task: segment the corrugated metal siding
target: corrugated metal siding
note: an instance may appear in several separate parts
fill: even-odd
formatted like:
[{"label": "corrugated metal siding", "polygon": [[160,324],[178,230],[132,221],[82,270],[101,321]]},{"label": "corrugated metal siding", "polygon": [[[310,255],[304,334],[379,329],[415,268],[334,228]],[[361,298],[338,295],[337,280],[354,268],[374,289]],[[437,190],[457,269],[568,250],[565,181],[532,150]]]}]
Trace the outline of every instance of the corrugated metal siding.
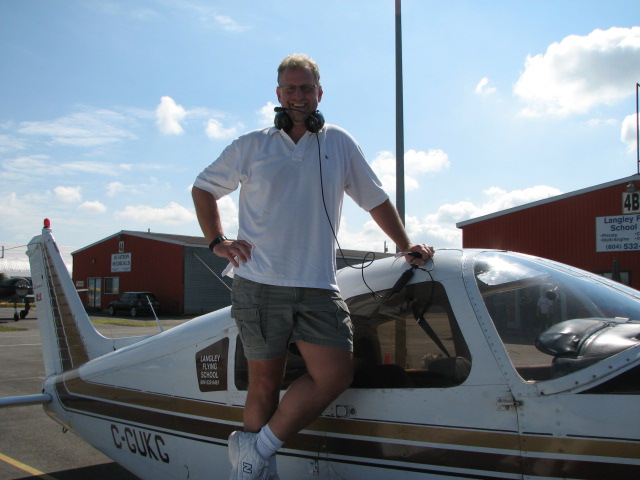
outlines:
[{"label": "corrugated metal siding", "polygon": [[[74,254],[73,263],[73,276],[74,282],[81,280],[86,286],[88,277],[119,277],[119,294],[102,294],[101,308],[106,309],[109,303],[126,291],[152,291],[161,303],[160,313],[180,313],[182,308],[183,287],[183,275],[182,246],[150,240],[124,234],[119,237],[113,237]],[[124,241],[124,253],[131,253],[131,272],[111,272],[111,255],[119,252],[119,241]],[[86,303],[86,293],[82,293],[81,297]]]},{"label": "corrugated metal siding", "polygon": [[111,277],[110,271],[111,253],[117,253],[117,241],[111,242],[106,241],[91,248],[73,254],[73,262],[72,277],[76,286],[78,281],[82,281],[86,287],[87,278],[99,276],[102,278],[107,271]]},{"label": "corrugated metal siding", "polygon": [[212,254],[207,247],[184,247],[184,277],[185,281],[184,302],[184,314],[200,314],[213,311],[227,306],[231,304],[230,292],[212,272],[208,270],[196,256],[206,263],[208,267],[230,287],[232,282],[229,277],[222,278],[221,274],[224,269],[228,264],[227,260]]},{"label": "corrugated metal siding", "polygon": [[[165,314],[174,314],[182,312],[183,284],[183,270],[182,247],[178,245],[159,241],[150,240],[134,236],[122,235],[125,242],[125,252],[131,251],[132,255],[132,272],[128,275],[121,276],[121,292],[127,291],[146,290],[154,292],[161,305],[160,311]],[[123,290],[123,281],[125,282],[126,290]]]},{"label": "corrugated metal siding", "polygon": [[537,206],[463,226],[463,248],[494,248],[521,252],[548,258],[596,273],[611,272],[614,259],[619,261],[620,269],[631,272],[631,286],[640,290],[640,252],[596,252],[596,217],[622,215],[622,193],[626,185],[620,184],[615,186]]}]

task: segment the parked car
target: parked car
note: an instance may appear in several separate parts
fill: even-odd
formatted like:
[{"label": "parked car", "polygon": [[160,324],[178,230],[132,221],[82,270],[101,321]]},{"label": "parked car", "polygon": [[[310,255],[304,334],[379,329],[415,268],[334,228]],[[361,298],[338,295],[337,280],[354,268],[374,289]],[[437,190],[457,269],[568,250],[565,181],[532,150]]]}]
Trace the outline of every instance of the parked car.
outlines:
[{"label": "parked car", "polygon": [[111,302],[108,307],[108,313],[113,316],[119,311],[128,311],[133,318],[141,314],[152,314],[151,305],[156,313],[159,309],[160,305],[154,294],[151,292],[125,292],[123,296]]}]

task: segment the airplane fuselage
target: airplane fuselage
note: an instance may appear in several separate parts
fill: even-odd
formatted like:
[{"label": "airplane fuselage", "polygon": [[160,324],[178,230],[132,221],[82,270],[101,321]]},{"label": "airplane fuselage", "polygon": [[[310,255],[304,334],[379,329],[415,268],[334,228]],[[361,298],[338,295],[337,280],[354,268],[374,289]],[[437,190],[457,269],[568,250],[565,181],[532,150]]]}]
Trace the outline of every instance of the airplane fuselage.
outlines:
[{"label": "airplane fuselage", "polygon": [[[280,478],[302,479],[571,478],[581,479],[636,478],[640,473],[640,420],[637,415],[640,362],[638,316],[640,301],[637,292],[622,289],[618,308],[627,310],[605,318],[592,344],[601,344],[592,362],[586,340],[583,354],[553,358],[533,346],[534,336],[548,328],[535,313],[535,294],[557,284],[556,323],[573,329],[576,317],[604,317],[608,302],[597,297],[600,288],[612,290],[584,273],[538,259],[499,252],[438,251],[432,271],[416,270],[408,284],[398,293],[388,293],[407,267],[402,260],[381,260],[365,271],[366,285],[358,273],[340,272],[338,281],[353,318],[356,365],[355,382],[319,418],[285,444],[277,455]],[[66,271],[62,271],[48,229],[31,253],[47,376],[43,389],[53,400],[44,407],[49,415],[142,479],[228,478],[227,436],[241,427],[246,396],[246,362],[229,307],[197,318],[152,337],[109,340],[99,336],[91,326]],[[283,389],[305,370],[301,359],[291,354]],[[624,349],[610,346],[625,342]],[[376,300],[368,289],[380,293]]]}]

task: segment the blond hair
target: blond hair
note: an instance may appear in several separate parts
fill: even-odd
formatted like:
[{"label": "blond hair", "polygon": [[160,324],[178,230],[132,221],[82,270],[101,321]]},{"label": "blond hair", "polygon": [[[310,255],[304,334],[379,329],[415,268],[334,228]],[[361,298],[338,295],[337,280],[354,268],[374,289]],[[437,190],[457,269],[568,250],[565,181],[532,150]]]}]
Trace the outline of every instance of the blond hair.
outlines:
[{"label": "blond hair", "polygon": [[302,54],[292,54],[283,59],[278,68],[278,85],[280,82],[280,76],[285,69],[305,69],[310,71],[314,77],[317,85],[320,85],[320,72],[317,63],[309,56]]}]

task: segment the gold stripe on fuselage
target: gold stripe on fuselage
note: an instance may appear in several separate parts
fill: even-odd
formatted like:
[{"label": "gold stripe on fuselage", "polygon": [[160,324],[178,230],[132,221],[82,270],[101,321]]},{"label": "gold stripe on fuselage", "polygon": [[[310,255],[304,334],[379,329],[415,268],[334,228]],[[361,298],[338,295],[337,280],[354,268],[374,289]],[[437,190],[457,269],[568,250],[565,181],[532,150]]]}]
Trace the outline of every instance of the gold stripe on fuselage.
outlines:
[{"label": "gold stripe on fuselage", "polygon": [[[594,439],[562,438],[531,434],[520,436],[515,432],[480,431],[471,429],[387,423],[373,420],[343,419],[320,417],[305,430],[314,433],[380,441],[425,443],[456,449],[480,449],[486,452],[494,450],[510,456],[520,454],[521,440],[524,449],[531,454],[609,457],[613,459],[639,459],[640,443],[633,441]],[[57,383],[58,392],[65,398],[82,398],[109,403],[116,415],[120,404],[127,407],[181,416],[186,415],[220,422],[231,428],[242,423],[243,412],[242,408],[193,399],[175,397],[158,393],[147,392],[109,385],[86,382],[75,369],[60,376]],[[175,417],[171,425],[163,423],[155,426],[171,430],[176,428]],[[62,401],[70,407],[76,403]]]}]

